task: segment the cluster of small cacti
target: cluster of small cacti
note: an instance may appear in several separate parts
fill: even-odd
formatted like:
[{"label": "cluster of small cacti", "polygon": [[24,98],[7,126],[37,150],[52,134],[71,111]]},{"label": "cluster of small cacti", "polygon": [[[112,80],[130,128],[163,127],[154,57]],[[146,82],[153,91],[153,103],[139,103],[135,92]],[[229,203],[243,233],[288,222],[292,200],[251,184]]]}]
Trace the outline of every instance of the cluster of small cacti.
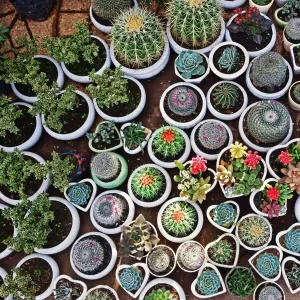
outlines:
[{"label": "cluster of small cacti", "polygon": [[278,256],[275,255],[271,253],[263,253],[261,254],[260,254],[256,262],[256,267],[259,273],[264,276],[268,278],[272,278],[276,276],[279,272],[280,266],[280,262]]},{"label": "cluster of small cacti", "polygon": [[213,220],[218,224],[224,227],[230,227],[233,223],[235,220],[237,213],[235,208],[229,203],[221,203],[213,209]]},{"label": "cluster of small cacti", "polygon": [[143,276],[141,271],[136,267],[130,267],[132,268],[128,268],[122,271],[120,275],[120,282],[122,287],[129,292],[136,291],[141,287],[143,280]]},{"label": "cluster of small cacti", "polygon": [[286,34],[288,38],[298,43],[300,42],[300,18],[294,18],[290,20],[285,28]]},{"label": "cluster of small cacti", "polygon": [[98,289],[96,290],[91,292],[86,298],[88,300],[115,300],[115,297],[110,295],[112,294],[107,291]]},{"label": "cluster of small cacti", "polygon": [[300,2],[297,0],[289,0],[283,5],[282,10],[282,19],[286,22],[290,21],[289,20],[294,18],[298,16],[298,13],[297,13],[300,9]]},{"label": "cluster of small cacti", "polygon": [[212,247],[209,248],[208,252],[209,256],[214,262],[222,264],[228,264],[232,259],[234,255],[235,251],[233,244],[229,242],[229,241],[225,239],[221,239],[221,240],[215,242]]},{"label": "cluster of small cacti", "polygon": [[218,61],[218,66],[221,71],[223,71],[223,70],[229,73],[233,73],[235,70],[239,62],[240,56],[236,46],[229,46],[231,47],[226,47],[223,51]]},{"label": "cluster of small cacti", "polygon": [[235,106],[236,102],[238,101],[239,93],[239,88],[235,85],[227,82],[225,83],[221,83],[219,84],[213,89],[212,94],[212,98],[214,105],[218,106],[225,109],[229,109],[231,107]]},{"label": "cluster of small cacti", "polygon": [[176,295],[174,298],[171,292],[164,287],[162,288],[153,290],[150,294],[145,297],[145,300],[175,300],[177,299]]},{"label": "cluster of small cacti", "polygon": [[119,15],[121,11],[130,8],[130,6],[132,2],[132,0],[113,0],[115,1],[107,0],[92,0],[92,8],[94,13],[100,18],[107,20],[113,20]]},{"label": "cluster of small cacti", "polygon": [[277,299],[282,299],[282,292],[277,286],[273,285],[266,285],[259,291],[258,296],[258,300],[262,300]]},{"label": "cluster of small cacti", "polygon": [[90,197],[91,189],[89,185],[84,183],[80,183],[78,184],[72,185],[68,188],[67,193],[68,196],[71,202],[77,205],[81,205],[79,206],[85,205]]},{"label": "cluster of small cacti", "polygon": [[296,253],[300,253],[300,229],[292,229],[286,234],[284,239],[284,243],[287,249],[291,251]]},{"label": "cluster of small cacti", "polygon": [[207,295],[205,296],[213,295],[217,293],[221,286],[221,284],[219,276],[214,270],[204,270],[198,278],[197,281],[197,287],[202,295]]}]

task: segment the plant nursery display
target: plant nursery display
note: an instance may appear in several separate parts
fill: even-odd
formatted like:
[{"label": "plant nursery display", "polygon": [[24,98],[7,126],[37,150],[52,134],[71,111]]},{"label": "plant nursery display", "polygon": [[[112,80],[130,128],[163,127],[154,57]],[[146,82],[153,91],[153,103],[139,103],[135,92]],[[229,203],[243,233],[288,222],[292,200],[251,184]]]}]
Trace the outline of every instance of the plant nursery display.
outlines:
[{"label": "plant nursery display", "polygon": [[300,6],[299,1],[295,0],[288,0],[282,7],[277,9],[274,16],[277,23],[280,27],[284,27],[287,25],[288,21],[294,18],[300,17]]},{"label": "plant nursery display", "polygon": [[277,234],[276,239],[276,243],[279,248],[285,252],[290,254],[296,256],[300,257],[300,245],[299,241],[300,237],[300,223],[294,223],[294,224],[290,226],[287,230],[281,231]]},{"label": "plant nursery display", "polygon": [[255,300],[263,300],[274,299],[283,300],[285,299],[285,295],[283,290],[279,284],[272,282],[266,281],[261,283],[256,287],[253,298]]},{"label": "plant nursery display", "polygon": [[291,293],[294,294],[300,291],[300,261],[299,261],[295,258],[291,256],[288,256],[283,260],[282,265],[282,271],[283,277]]}]

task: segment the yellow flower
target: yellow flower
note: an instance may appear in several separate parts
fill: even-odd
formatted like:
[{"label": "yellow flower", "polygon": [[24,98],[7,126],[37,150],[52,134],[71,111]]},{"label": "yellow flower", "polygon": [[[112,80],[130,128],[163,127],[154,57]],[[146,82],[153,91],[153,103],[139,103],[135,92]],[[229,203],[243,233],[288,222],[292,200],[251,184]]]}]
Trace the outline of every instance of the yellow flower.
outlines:
[{"label": "yellow flower", "polygon": [[243,146],[243,144],[236,141],[235,144],[231,144],[230,147],[231,157],[234,158],[241,158],[246,154],[247,146]]}]

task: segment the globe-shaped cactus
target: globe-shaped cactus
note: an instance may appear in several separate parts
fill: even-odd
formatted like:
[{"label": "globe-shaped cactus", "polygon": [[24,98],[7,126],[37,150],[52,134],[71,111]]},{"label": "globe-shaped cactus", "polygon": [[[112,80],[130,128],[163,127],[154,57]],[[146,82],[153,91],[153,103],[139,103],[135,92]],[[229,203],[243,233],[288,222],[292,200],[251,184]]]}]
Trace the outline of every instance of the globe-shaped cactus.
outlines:
[{"label": "globe-shaped cactus", "polygon": [[171,111],[175,114],[181,116],[186,116],[190,115],[196,110],[198,103],[198,99],[196,93],[190,88],[182,86],[180,86],[173,89],[172,89],[169,95],[168,100],[168,106]]},{"label": "globe-shaped cactus", "polygon": [[294,230],[290,230],[285,236],[285,238],[284,242],[287,249],[293,252],[299,253],[300,251],[300,229],[292,229]]},{"label": "globe-shaped cactus", "polygon": [[260,254],[258,258],[256,263],[256,267],[259,273],[264,276],[268,278],[272,278],[276,276],[278,274],[280,266],[279,257],[271,253],[262,253],[264,254]]},{"label": "globe-shaped cactus", "polygon": [[222,226],[226,227],[231,226],[231,225],[235,220],[237,212],[236,211],[232,205],[228,203],[222,203],[213,209],[213,218],[216,223]]},{"label": "globe-shaped cactus", "polygon": [[90,186],[84,183],[80,183],[82,184],[76,184],[69,187],[68,190],[67,194],[71,202],[77,205],[81,206],[87,204],[87,202],[90,197],[91,190]]},{"label": "globe-shaped cactus", "polygon": [[143,280],[142,272],[135,267],[130,267],[132,268],[128,268],[123,271],[122,272],[120,276],[120,282],[123,288],[129,292],[138,290],[141,287]]},{"label": "globe-shaped cactus", "polygon": [[212,295],[216,294],[221,286],[220,278],[219,277],[217,273],[213,270],[207,270],[202,272],[197,281],[197,286],[200,291],[201,294],[204,295]]},{"label": "globe-shaped cactus", "polygon": [[258,300],[262,300],[283,299],[283,296],[281,291],[277,286],[273,285],[267,285],[261,289],[262,290],[258,292]]}]

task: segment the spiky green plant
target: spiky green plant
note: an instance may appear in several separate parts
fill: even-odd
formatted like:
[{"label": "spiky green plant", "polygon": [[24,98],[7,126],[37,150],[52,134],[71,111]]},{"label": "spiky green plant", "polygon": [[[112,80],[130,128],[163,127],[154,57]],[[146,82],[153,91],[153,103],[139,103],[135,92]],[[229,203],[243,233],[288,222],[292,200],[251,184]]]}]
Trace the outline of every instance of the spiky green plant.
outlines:
[{"label": "spiky green plant", "polygon": [[298,44],[300,41],[300,18],[294,18],[290,20],[289,21],[286,27],[285,28],[286,33],[287,37],[294,41],[297,41]]},{"label": "spiky green plant", "polygon": [[102,290],[97,289],[97,290],[91,292],[86,298],[88,300],[115,300],[115,297],[111,295],[108,291]]},{"label": "spiky green plant", "polygon": [[131,4],[132,0],[113,0],[115,1],[107,0],[92,0],[91,4],[92,6],[93,12],[100,18],[107,20],[113,20],[119,15],[121,11],[129,8]]},{"label": "spiky green plant", "polygon": [[113,141],[119,139],[114,122],[107,121],[107,122],[100,123],[97,127],[95,132],[93,133],[87,133],[86,136],[87,138],[97,144],[103,144],[110,145]]},{"label": "spiky green plant", "polygon": [[176,296],[176,298],[171,294],[170,290],[168,290],[164,287],[162,288],[153,290],[150,294],[145,297],[145,300],[174,300],[178,298]]},{"label": "spiky green plant", "polygon": [[212,99],[215,105],[225,109],[228,109],[234,106],[237,102],[239,95],[239,89],[236,85],[226,82],[218,84],[213,90],[212,93]]},{"label": "spiky green plant", "polygon": [[238,63],[239,63],[239,57],[240,59],[239,53],[236,46],[229,46],[231,47],[226,47],[223,51],[218,61],[218,66],[222,72],[224,69],[227,73],[228,72],[232,73],[235,69],[236,68]]},{"label": "spiky green plant", "polygon": [[294,98],[296,102],[300,103],[300,84],[298,83],[294,85],[294,89],[293,92]]},{"label": "spiky green plant", "polygon": [[213,246],[209,248],[209,249],[208,253],[210,258],[217,263],[224,264],[228,264],[228,262],[232,259],[235,252],[235,250],[230,242],[224,239],[218,240],[220,241],[215,242]]},{"label": "spiky green plant", "polygon": [[145,140],[146,142],[145,133],[147,134],[150,132],[146,128],[142,126],[142,123],[131,123],[130,125],[125,127],[122,131],[123,135],[123,140],[124,144],[128,149],[132,149],[133,145],[138,145],[135,147],[139,147],[143,150],[142,144]]},{"label": "spiky green plant", "polygon": [[294,263],[291,271],[289,272],[287,272],[287,277],[290,283],[296,287],[296,288],[300,287],[300,267],[295,263]]}]

